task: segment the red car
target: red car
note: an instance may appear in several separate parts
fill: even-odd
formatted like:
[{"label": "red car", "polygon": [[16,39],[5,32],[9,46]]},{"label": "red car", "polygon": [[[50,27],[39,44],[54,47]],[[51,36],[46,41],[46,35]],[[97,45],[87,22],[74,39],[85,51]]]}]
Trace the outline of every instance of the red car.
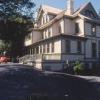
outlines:
[{"label": "red car", "polygon": [[10,61],[10,58],[6,56],[2,55],[0,57],[0,63],[5,63]]}]

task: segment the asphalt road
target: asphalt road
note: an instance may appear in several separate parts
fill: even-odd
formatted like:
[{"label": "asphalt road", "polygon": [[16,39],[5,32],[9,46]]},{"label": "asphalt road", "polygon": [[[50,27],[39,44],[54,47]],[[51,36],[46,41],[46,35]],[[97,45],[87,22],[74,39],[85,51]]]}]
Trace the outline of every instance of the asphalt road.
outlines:
[{"label": "asphalt road", "polygon": [[[77,76],[73,76],[65,74],[49,72],[40,71],[32,68],[31,66],[15,64],[10,64],[6,65],[0,65],[0,100],[31,100],[29,99],[35,100],[100,100],[100,91],[99,87],[100,85],[99,81],[94,81],[96,82],[91,81],[91,79],[89,79],[82,77],[82,78]],[[100,79],[99,76],[98,79]],[[49,96],[49,99],[48,98]],[[44,98],[46,99],[43,99]]]}]

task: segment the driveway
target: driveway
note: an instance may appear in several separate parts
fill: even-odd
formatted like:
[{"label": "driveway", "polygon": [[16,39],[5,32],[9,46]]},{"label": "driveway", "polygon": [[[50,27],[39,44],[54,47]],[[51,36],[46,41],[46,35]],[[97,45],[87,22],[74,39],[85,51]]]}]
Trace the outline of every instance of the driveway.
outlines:
[{"label": "driveway", "polygon": [[[30,66],[17,64],[8,64],[6,65],[0,65],[0,100],[37,100],[100,100],[100,93],[96,87],[93,85],[95,85],[92,81],[91,79],[83,78],[85,77],[73,76],[69,75],[60,73],[48,72],[41,71],[34,69]],[[96,82],[96,84],[98,83],[99,85],[99,82]],[[99,80],[99,77],[98,78]]]}]

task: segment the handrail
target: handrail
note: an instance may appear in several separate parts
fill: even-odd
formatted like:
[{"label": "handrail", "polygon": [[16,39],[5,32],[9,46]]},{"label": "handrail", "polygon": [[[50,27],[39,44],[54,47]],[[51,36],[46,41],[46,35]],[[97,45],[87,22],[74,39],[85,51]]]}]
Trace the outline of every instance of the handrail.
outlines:
[{"label": "handrail", "polygon": [[46,60],[61,60],[61,54],[36,54],[32,55],[26,55],[22,57],[19,58],[19,62],[23,62],[32,61],[36,61],[37,59]]}]

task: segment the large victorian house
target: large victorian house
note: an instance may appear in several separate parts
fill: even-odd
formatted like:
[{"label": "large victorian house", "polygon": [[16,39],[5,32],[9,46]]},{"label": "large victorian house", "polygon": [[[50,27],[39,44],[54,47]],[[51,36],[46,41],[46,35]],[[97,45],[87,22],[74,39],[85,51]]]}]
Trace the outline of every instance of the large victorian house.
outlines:
[{"label": "large victorian house", "polygon": [[25,56],[20,58],[20,62],[27,63],[28,63],[32,62],[36,68],[50,70],[57,70],[55,71],[62,70],[66,65],[67,64],[76,61],[81,61],[87,66],[90,68],[97,66],[98,66],[99,62],[100,54],[100,21],[99,17],[92,4],[89,2],[85,4],[75,11],[74,10],[74,1],[72,0],[67,0],[67,7],[65,10],[61,10],[50,6],[44,5],[41,6],[38,12],[36,23],[34,25],[33,31],[27,35],[25,40],[26,52]]}]

